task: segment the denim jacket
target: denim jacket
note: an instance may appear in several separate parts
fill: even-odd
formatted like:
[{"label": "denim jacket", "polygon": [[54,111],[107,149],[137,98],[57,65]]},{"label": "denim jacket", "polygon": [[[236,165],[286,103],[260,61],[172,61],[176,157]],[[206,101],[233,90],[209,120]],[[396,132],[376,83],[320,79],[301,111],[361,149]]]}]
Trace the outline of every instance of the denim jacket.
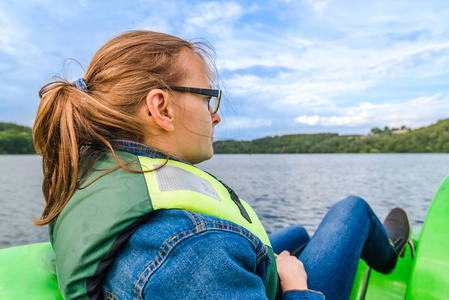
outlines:
[{"label": "denim jacket", "polygon": [[[108,271],[103,283],[103,292],[105,299],[266,299],[264,286],[270,261],[266,247],[256,236],[234,223],[215,217],[185,210],[170,209],[153,211],[151,217],[134,232],[117,256]],[[165,154],[154,148],[130,141],[116,140],[112,142],[115,149],[153,158],[166,158]],[[294,290],[284,292],[282,299],[324,299],[323,294],[310,290]],[[175,157],[169,158],[183,162]]]}]

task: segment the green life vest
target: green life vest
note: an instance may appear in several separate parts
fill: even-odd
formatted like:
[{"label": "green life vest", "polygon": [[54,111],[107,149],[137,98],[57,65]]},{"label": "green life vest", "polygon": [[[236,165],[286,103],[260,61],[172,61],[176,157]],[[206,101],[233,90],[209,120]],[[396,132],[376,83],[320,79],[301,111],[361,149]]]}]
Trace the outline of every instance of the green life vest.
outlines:
[{"label": "green life vest", "polygon": [[207,173],[189,164],[171,160],[165,165],[165,160],[133,155],[125,152],[116,152],[122,161],[129,163],[129,167],[140,171],[153,170],[162,165],[163,167],[155,171],[140,173],[133,173],[120,168],[99,177],[108,170],[117,166],[117,163],[111,154],[107,154],[96,163],[93,171],[84,182],[94,182],[85,188],[77,190],[56,220],[49,225],[50,239],[55,253],[58,282],[62,295],[67,299],[95,299],[102,298],[102,279],[108,267],[114,260],[115,256],[121,247],[140,225],[148,219],[154,209],[182,209],[209,215],[233,222],[248,230],[258,237],[266,245],[271,260],[266,281],[266,294],[269,299],[275,299],[278,281],[275,256],[266,232],[252,208],[245,201],[238,199],[232,190]]}]

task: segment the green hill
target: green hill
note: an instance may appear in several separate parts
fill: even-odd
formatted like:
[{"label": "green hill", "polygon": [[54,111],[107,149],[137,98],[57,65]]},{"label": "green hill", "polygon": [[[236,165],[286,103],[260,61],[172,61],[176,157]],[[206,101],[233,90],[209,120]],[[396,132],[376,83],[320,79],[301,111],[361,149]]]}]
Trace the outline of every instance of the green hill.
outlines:
[{"label": "green hill", "polygon": [[31,128],[24,126],[19,125],[12,123],[4,123],[0,122],[0,154],[32,154],[36,153],[33,145],[32,132]]},{"label": "green hill", "polygon": [[340,135],[335,133],[303,134],[289,135],[270,137],[248,141],[236,141],[232,140],[218,141],[214,143],[214,149],[215,153],[445,153],[449,152],[449,119],[445,119],[427,127],[411,130],[390,129],[386,126],[383,131],[377,128],[373,128],[371,134],[366,136],[360,135]]},{"label": "green hill", "polygon": [[[340,135],[336,133],[300,134],[269,137],[247,141],[238,141],[230,140],[214,142],[214,153],[449,153],[449,119],[445,119],[427,127],[411,130],[390,129],[386,126],[383,131],[375,127],[369,135]],[[32,128],[11,123],[0,123],[0,154],[35,154],[32,138]]]}]

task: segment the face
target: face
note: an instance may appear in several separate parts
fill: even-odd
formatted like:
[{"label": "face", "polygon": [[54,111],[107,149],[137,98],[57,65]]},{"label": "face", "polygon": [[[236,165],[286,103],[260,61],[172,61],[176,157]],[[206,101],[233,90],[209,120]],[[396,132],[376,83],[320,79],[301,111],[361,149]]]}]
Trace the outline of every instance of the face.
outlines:
[{"label": "face", "polygon": [[[175,105],[174,104],[175,117],[174,121],[175,129],[174,133],[176,143],[174,155],[181,159],[194,164],[210,159],[213,154],[214,127],[221,121],[218,113],[212,114],[209,112],[208,101],[208,96],[199,95],[190,93],[178,92],[173,93]],[[208,73],[208,69],[205,63],[197,54],[190,51],[184,51],[182,60],[185,68],[189,69],[189,74],[185,80],[179,85],[187,87],[204,88],[211,88]]]}]

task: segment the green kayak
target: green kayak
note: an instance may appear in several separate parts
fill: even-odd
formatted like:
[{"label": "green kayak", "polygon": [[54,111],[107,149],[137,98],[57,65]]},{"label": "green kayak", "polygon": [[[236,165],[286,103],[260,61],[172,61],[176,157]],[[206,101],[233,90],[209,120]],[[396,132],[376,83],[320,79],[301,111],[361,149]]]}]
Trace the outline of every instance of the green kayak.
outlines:
[{"label": "green kayak", "polygon": [[421,299],[425,300],[432,299],[449,299],[449,175],[442,183],[433,200],[422,228],[413,228],[412,239],[415,249],[407,244],[405,257],[399,259],[396,267],[391,274],[385,275],[370,270],[364,262],[360,261],[350,299]]},{"label": "green kayak", "polygon": [[[412,235],[412,243],[407,246],[405,256],[399,259],[396,268],[391,274],[383,275],[372,270],[361,260],[359,264],[350,300],[362,299],[449,299],[449,175],[442,183],[433,200],[422,228],[414,227]],[[50,243],[40,243],[0,250],[0,299],[27,299],[31,297],[35,299],[62,299],[54,270],[54,255]]]},{"label": "green kayak", "polygon": [[50,299],[63,299],[58,287],[56,276],[54,270],[54,254],[50,243],[40,243],[4,249],[0,250],[0,299],[8,300],[25,299],[47,300]]}]

